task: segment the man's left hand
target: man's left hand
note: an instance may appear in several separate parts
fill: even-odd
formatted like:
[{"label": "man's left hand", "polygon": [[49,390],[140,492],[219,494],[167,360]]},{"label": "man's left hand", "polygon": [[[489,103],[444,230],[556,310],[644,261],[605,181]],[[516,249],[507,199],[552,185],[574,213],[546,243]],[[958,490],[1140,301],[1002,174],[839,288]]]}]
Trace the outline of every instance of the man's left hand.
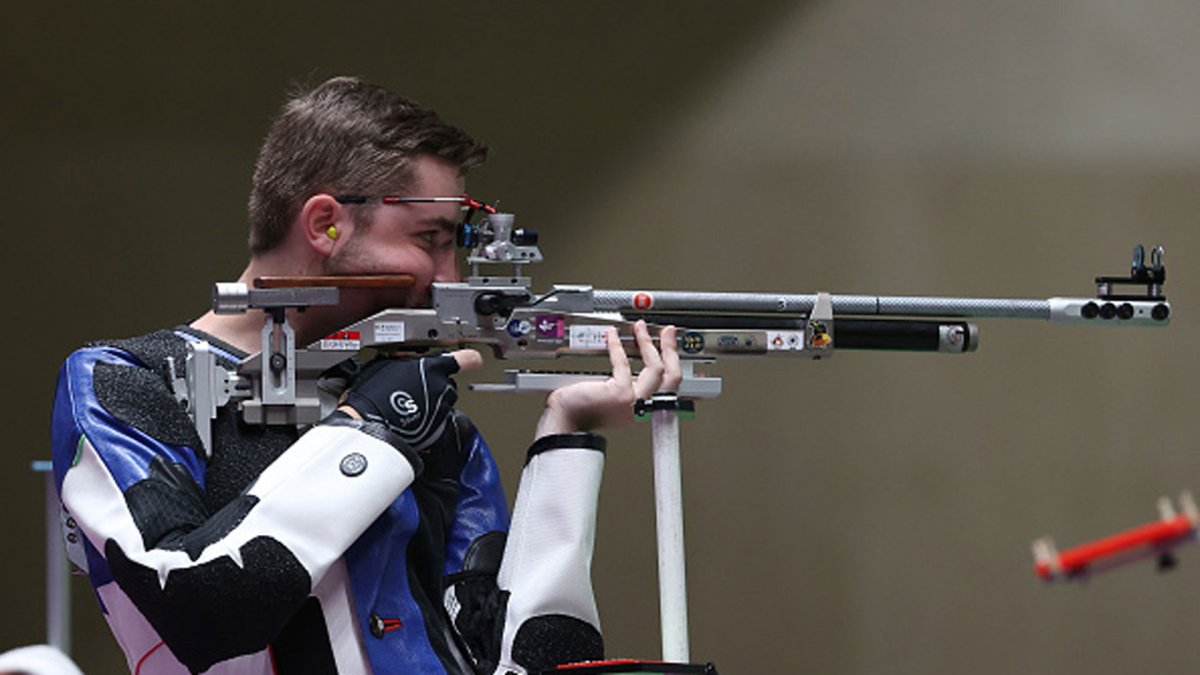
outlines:
[{"label": "man's left hand", "polygon": [[635,400],[650,398],[657,391],[676,391],[682,378],[676,339],[676,329],[672,325],[661,330],[658,349],[654,345],[645,322],[639,320],[634,327],[634,334],[644,367],[636,378],[633,377],[629,362],[615,328],[609,328],[606,339],[613,376],[602,382],[581,382],[551,392],[534,437],[539,438],[547,435],[594,430],[603,427],[614,428],[629,424],[633,420]]}]

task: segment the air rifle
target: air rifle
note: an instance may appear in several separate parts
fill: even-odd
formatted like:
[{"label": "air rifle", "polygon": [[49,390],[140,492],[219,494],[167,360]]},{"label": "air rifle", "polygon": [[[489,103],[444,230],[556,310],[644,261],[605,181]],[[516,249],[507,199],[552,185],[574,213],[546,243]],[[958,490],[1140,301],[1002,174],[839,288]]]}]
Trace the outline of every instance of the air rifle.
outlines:
[{"label": "air rifle", "polygon": [[[431,308],[386,309],[308,345],[298,347],[287,311],[339,303],[339,289],[412,285],[409,276],[258,278],[254,284],[217,283],[213,292],[213,311],[228,315],[262,309],[265,315],[260,351],[227,370],[203,342],[189,346],[185,375],[173,375],[176,398],[186,405],[207,451],[211,443],[211,424],[219,408],[234,401],[246,423],[305,426],[315,423],[335,409],[338,391],[321,385],[323,375],[366,348],[405,352],[470,345],[489,346],[497,358],[549,361],[567,355],[604,356],[608,327],[616,327],[627,352],[637,356],[630,329],[634,321],[676,326],[683,377],[677,395],[656,395],[639,410],[652,417],[663,661],[689,661],[679,458],[678,411],[688,409],[692,399],[716,397],[721,391],[721,378],[697,374],[694,366],[729,356],[825,360],[837,350],[888,350],[960,353],[973,351],[978,344],[977,318],[1018,318],[1102,325],[1167,326],[1172,312],[1163,291],[1166,275],[1161,246],[1153,249],[1147,266],[1143,246],[1136,246],[1129,276],[1097,276],[1094,298],[1055,297],[1043,300],[856,295],[603,290],[584,285],[555,285],[545,293],[535,293],[524,266],[542,260],[535,231],[514,228],[514,216],[485,207],[486,219],[474,225],[467,216],[458,231],[458,245],[468,249],[471,274],[465,282],[433,284]],[[547,391],[580,380],[606,378],[607,374],[508,370],[503,383],[472,385],[478,391]],[[512,265],[511,274],[483,274],[497,265]]]},{"label": "air rifle", "polygon": [[[410,351],[486,344],[498,359],[550,360],[567,355],[604,356],[604,333],[615,325],[630,353],[636,355],[629,326],[640,318],[654,325],[676,324],[684,375],[679,394],[684,399],[714,397],[720,393],[721,378],[696,374],[693,365],[727,357],[826,359],[837,350],[889,350],[961,353],[975,350],[980,330],[967,319],[1002,318],[1119,326],[1167,326],[1172,312],[1163,290],[1166,274],[1161,246],[1152,249],[1147,265],[1144,247],[1136,246],[1129,276],[1096,276],[1096,297],[1054,297],[1047,299],[977,298],[633,290],[604,290],[585,285],[554,285],[548,292],[535,293],[524,265],[542,261],[535,231],[515,228],[512,213],[489,213],[481,223],[460,225],[457,243],[469,250],[470,277],[464,282],[432,284],[432,307],[385,309],[309,345],[297,345],[286,310],[339,303],[339,288],[404,286],[413,283],[408,275],[353,277],[261,277],[253,284],[215,283],[212,309],[222,315],[262,309],[266,318],[261,334],[261,350],[231,370],[221,367],[203,343],[190,348],[185,372],[174,375],[176,397],[187,406],[207,449],[217,408],[235,400],[246,423],[311,425],[334,410],[336,397],[319,389],[317,380],[332,367],[367,348]],[[577,380],[607,375],[509,370],[502,384],[473,385],[479,391],[546,391]],[[484,274],[483,266],[512,265],[511,274]]]}]

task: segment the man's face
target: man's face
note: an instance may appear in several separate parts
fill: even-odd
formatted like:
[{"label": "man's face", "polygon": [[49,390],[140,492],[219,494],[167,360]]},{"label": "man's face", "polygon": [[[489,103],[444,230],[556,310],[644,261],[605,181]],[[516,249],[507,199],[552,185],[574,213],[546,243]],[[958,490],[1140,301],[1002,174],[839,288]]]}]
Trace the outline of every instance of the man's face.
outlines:
[{"label": "man's face", "polygon": [[[326,263],[327,272],[333,274],[410,274],[416,279],[413,287],[393,294],[369,290],[371,311],[390,306],[420,307],[430,305],[430,289],[433,282],[459,281],[458,260],[455,242],[456,228],[461,219],[460,205],[455,203],[419,203],[379,204],[369,214],[371,226],[367,228],[349,227],[347,236],[340,238]],[[423,197],[456,197],[464,193],[464,183],[456,167],[433,156],[422,156],[415,161],[412,189],[404,191],[406,196]]]}]

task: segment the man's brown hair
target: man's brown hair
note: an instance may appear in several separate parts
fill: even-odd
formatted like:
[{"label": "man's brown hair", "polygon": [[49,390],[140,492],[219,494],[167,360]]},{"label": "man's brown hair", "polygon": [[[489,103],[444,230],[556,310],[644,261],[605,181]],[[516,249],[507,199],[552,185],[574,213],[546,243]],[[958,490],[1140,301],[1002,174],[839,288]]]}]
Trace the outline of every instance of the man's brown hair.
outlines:
[{"label": "man's brown hair", "polygon": [[282,107],[263,144],[256,163],[249,206],[251,254],[258,255],[280,245],[306,199],[317,193],[378,195],[397,193],[409,186],[414,158],[430,154],[459,167],[462,173],[483,163],[489,149],[464,131],[443,121],[436,113],[383,88],[351,77],[336,77],[310,91],[293,96]]}]

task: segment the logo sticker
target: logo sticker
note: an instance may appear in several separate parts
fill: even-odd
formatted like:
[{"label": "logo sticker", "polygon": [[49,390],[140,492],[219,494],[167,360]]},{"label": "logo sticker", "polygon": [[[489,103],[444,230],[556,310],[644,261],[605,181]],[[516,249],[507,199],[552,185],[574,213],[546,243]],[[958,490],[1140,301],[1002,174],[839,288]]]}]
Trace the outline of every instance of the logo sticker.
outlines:
[{"label": "logo sticker", "polygon": [[507,331],[513,338],[518,338],[527,334],[532,330],[532,326],[529,321],[514,319],[507,324]]},{"label": "logo sticker", "polygon": [[804,340],[803,333],[796,331],[767,331],[767,347],[769,351],[784,351],[803,350],[804,346]]},{"label": "logo sticker", "polygon": [[638,292],[633,297],[632,304],[635,309],[643,311],[651,309],[654,304],[653,296],[646,292]]},{"label": "logo sticker", "polygon": [[565,321],[562,316],[554,315],[543,315],[535,318],[535,324],[536,336],[540,338],[562,339],[565,331]]},{"label": "logo sticker", "polygon": [[705,344],[704,334],[693,331],[689,331],[678,338],[679,349],[688,354],[695,354],[703,351]]},{"label": "logo sticker", "polygon": [[334,351],[358,351],[361,347],[361,335],[359,331],[338,331],[320,340],[319,346],[321,350]]},{"label": "logo sticker", "polygon": [[389,402],[394,411],[400,416],[402,425],[408,426],[420,415],[420,409],[417,403],[408,392],[401,390],[396,390],[391,394]]},{"label": "logo sticker", "polygon": [[811,338],[810,345],[815,348],[821,348],[825,347],[833,342],[832,336],[830,336],[828,327],[823,321],[812,320],[809,324],[811,331]]},{"label": "logo sticker", "polygon": [[363,454],[355,452],[347,455],[342,459],[339,466],[342,473],[349,477],[354,477],[362,474],[367,467],[368,462]]}]

